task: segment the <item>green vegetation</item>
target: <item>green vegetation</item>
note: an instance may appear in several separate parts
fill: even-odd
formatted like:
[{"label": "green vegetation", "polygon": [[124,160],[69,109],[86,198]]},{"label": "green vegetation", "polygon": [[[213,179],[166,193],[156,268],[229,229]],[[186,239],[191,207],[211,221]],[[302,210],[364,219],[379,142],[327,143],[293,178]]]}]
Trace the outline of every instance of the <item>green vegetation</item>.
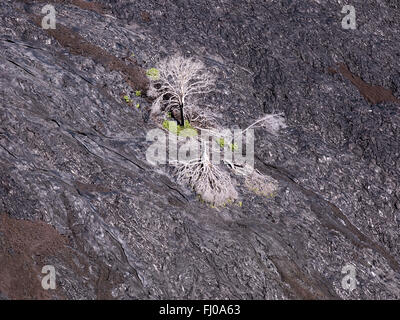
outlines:
[{"label": "green vegetation", "polygon": [[175,121],[165,120],[164,119],[162,126],[167,130],[177,135],[185,137],[193,137],[198,135],[198,134],[197,130],[193,128],[190,124],[188,120],[184,120],[184,126],[182,126],[178,125]]},{"label": "green vegetation", "polygon": [[230,147],[232,151],[237,151],[238,150],[238,146],[235,142],[234,144],[230,144]]},{"label": "green vegetation", "polygon": [[[224,148],[225,146],[225,142],[223,138],[220,138],[216,140],[216,141],[221,148]],[[238,149],[238,145],[235,143],[231,144],[229,144],[229,148],[233,151],[237,151]]]},{"label": "green vegetation", "polygon": [[159,80],[160,78],[160,73],[158,69],[154,68],[151,68],[146,71],[146,75],[152,80]]},{"label": "green vegetation", "polygon": [[132,102],[132,101],[128,95],[126,95],[122,98],[124,99],[126,103],[128,103]]},{"label": "green vegetation", "polygon": [[140,90],[136,90],[138,91],[135,91],[135,95],[138,97],[142,96],[141,95],[141,91]]},{"label": "green vegetation", "polygon": [[224,148],[225,144],[225,142],[223,138],[220,138],[216,140],[216,141],[221,148]]}]

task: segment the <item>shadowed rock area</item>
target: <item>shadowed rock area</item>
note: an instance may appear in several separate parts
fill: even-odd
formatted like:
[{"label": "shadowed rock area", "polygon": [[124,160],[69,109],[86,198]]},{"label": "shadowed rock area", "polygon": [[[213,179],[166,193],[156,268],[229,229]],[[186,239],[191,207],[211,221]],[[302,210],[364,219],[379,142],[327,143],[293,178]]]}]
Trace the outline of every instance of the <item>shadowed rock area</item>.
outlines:
[{"label": "shadowed rock area", "polygon": [[[155,0],[136,2],[125,0],[86,1],[82,0],[54,1],[2,0],[0,7],[0,299],[400,299],[400,5],[394,0],[351,1],[356,10],[357,29],[346,30],[341,27],[343,1],[261,0],[230,1],[224,0]],[[149,116],[151,101],[145,94],[149,84],[144,71],[157,65],[158,61],[176,53],[201,60],[218,78],[216,91],[207,96],[227,128],[245,127],[266,113],[283,112],[288,125],[278,137],[261,130],[255,132],[256,169],[280,182],[274,198],[257,195],[238,184],[242,206],[230,205],[217,209],[199,201],[191,188],[178,184],[167,169],[150,165],[146,160],[146,133],[157,126]],[[43,265],[52,265],[56,268],[57,289],[45,291],[41,287]],[[55,30],[41,28],[42,9],[45,4],[54,4],[56,11],[57,25]],[[356,269],[356,289],[350,291],[342,287],[342,268],[351,263]],[[126,94],[134,100],[126,104]]]}]

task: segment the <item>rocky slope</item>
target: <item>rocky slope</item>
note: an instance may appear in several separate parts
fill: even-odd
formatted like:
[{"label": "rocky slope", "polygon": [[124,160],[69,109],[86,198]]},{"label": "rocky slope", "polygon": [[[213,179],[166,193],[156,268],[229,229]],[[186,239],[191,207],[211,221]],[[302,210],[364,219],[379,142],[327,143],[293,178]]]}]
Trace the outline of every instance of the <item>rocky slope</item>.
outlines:
[{"label": "rocky slope", "polygon": [[[356,10],[357,30],[346,30],[341,27],[343,1],[257,0],[198,0],[104,1],[64,0],[52,1],[4,0],[0,5],[0,299],[323,299],[400,299],[400,110],[400,6],[393,0],[351,1]],[[288,126],[279,137],[256,131],[256,168],[279,181],[279,190],[274,198],[260,197],[240,186],[242,207],[232,205],[216,210],[198,201],[190,189],[177,183],[163,168],[154,168],[145,161],[146,133],[157,125],[149,118],[150,98],[134,96],[137,89],[145,92],[148,85],[144,70],[156,66],[158,60],[175,53],[196,57],[218,76],[218,91],[207,97],[223,116],[224,125],[244,127],[265,113],[284,112]],[[54,265],[57,273],[57,290],[44,291],[40,286],[42,265]],[[45,30],[40,26],[43,5],[53,3],[56,9],[57,28]],[[350,263],[355,267],[357,283],[355,291],[342,288],[342,268]],[[134,97],[134,105],[125,103],[123,95]]]}]

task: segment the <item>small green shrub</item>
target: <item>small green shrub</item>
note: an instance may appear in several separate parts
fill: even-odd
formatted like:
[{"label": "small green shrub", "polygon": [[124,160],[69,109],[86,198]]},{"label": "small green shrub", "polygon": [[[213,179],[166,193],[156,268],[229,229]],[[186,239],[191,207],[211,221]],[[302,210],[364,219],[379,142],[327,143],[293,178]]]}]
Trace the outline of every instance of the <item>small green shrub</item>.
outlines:
[{"label": "small green shrub", "polygon": [[[223,138],[220,138],[216,140],[217,144],[222,148],[226,147],[225,146],[225,142]],[[238,145],[235,143],[231,143],[230,142],[229,147],[232,151],[237,151],[238,149]]]},{"label": "small green shrub", "polygon": [[156,80],[155,81],[160,79],[160,73],[158,69],[154,68],[151,68],[146,71],[146,75],[152,80]]},{"label": "small green shrub", "polygon": [[225,142],[223,138],[220,138],[216,140],[216,141],[221,148],[224,148],[225,144]]},{"label": "small green shrub", "polygon": [[164,128],[174,134],[185,137],[193,137],[198,135],[198,133],[196,129],[191,126],[188,120],[184,120],[184,126],[182,126],[178,125],[175,121],[165,120],[164,120],[162,124],[163,128]]}]

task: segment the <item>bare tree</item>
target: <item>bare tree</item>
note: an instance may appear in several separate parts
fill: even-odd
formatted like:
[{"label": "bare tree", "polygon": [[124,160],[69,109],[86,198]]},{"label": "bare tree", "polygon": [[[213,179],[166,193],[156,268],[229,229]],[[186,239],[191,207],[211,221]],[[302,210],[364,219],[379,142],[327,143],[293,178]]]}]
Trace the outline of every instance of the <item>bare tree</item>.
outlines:
[{"label": "bare tree", "polygon": [[[279,130],[286,127],[283,114],[268,114],[256,120],[246,128],[234,134],[220,126],[216,120],[219,114],[211,113],[212,107],[205,105],[201,95],[214,91],[215,77],[207,71],[203,63],[192,58],[185,58],[178,55],[160,61],[158,68],[158,76],[152,79],[148,95],[155,98],[151,108],[152,114],[161,115],[170,111],[172,117],[177,121],[180,126],[185,126],[185,120],[189,120],[192,127],[198,130],[201,134],[190,138],[195,142],[199,143],[202,147],[202,152],[189,160],[177,160],[171,163],[174,166],[178,182],[189,184],[202,199],[217,206],[224,204],[229,200],[234,200],[238,198],[238,194],[235,188],[235,184],[229,172],[225,170],[223,165],[213,163],[210,159],[208,144],[208,137],[211,137],[213,144],[233,152],[241,152],[234,142],[242,138],[234,135],[240,135],[251,129],[262,127],[272,134],[278,134]],[[245,186],[260,195],[269,195],[277,189],[278,185],[277,181],[270,177],[263,175],[248,164],[241,164],[233,159],[224,157],[223,163],[229,167],[234,174],[244,176]],[[178,143],[183,143],[178,136]]]},{"label": "bare tree", "polygon": [[237,199],[238,195],[233,182],[229,174],[218,165],[214,165],[210,160],[205,143],[203,144],[203,151],[200,157],[195,158],[188,161],[180,162],[175,163],[177,175],[177,180],[180,182],[187,183],[192,186],[196,193],[200,195],[203,200],[218,206],[225,204],[229,200],[233,200]]},{"label": "bare tree", "polygon": [[286,125],[285,120],[283,116],[283,113],[278,113],[274,114],[268,114],[258,119],[241,132],[242,133],[246,132],[248,129],[253,128],[263,128],[267,130],[269,132],[273,134],[277,134],[278,133],[280,129],[286,128]]},{"label": "bare tree", "polygon": [[170,112],[175,114],[178,113],[177,120],[182,127],[186,118],[186,113],[194,116],[199,113],[198,105],[196,99],[199,95],[211,92],[213,89],[215,81],[215,77],[207,70],[202,62],[191,58],[186,58],[176,55],[170,58],[162,60],[158,66],[159,76],[157,80],[152,81],[148,94],[156,98],[152,107],[152,113],[158,113],[162,111]]}]

